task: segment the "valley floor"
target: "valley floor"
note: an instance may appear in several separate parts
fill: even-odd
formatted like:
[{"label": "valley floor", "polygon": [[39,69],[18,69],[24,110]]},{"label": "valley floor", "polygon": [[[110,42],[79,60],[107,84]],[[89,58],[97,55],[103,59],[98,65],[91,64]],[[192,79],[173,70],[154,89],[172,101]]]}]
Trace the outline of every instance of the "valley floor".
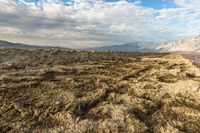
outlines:
[{"label": "valley floor", "polygon": [[138,53],[106,52],[83,52],[52,50],[34,50],[12,49],[0,48],[0,132],[56,132],[77,133],[81,132],[114,133],[121,133],[125,132],[138,133],[148,132],[163,133],[174,133],[187,132],[196,133],[200,132],[200,70],[188,60],[177,54]]}]

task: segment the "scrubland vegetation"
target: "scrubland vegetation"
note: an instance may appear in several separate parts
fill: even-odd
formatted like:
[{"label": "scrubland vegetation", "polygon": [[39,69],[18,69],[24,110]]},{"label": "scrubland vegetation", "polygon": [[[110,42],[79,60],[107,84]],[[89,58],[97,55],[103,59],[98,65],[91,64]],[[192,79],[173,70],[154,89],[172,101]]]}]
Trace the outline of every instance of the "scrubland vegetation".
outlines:
[{"label": "scrubland vegetation", "polygon": [[12,49],[0,48],[0,132],[43,132],[49,133],[54,132],[79,133],[127,133],[178,133],[185,132],[196,133],[200,132],[200,70],[188,60],[184,59],[181,55],[171,54],[167,54],[123,52],[81,52],[53,50],[38,50]]}]

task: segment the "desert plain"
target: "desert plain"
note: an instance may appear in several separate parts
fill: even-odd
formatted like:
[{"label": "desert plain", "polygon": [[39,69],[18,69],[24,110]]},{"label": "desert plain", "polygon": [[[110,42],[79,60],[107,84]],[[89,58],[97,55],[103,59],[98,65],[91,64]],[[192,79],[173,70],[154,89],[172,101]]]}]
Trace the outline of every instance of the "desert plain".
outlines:
[{"label": "desert plain", "polygon": [[161,53],[116,52],[98,52],[76,51],[66,51],[51,49],[26,49],[0,48],[0,132],[22,132],[26,133],[30,132],[47,133],[144,133],[200,133],[200,68],[184,56],[179,54]]}]

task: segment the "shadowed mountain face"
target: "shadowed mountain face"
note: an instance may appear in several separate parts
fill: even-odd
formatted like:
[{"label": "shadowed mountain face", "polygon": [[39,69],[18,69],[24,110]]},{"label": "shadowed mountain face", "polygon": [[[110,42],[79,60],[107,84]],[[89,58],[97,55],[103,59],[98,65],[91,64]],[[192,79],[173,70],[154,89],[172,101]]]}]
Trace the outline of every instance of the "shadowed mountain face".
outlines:
[{"label": "shadowed mountain face", "polygon": [[18,43],[14,43],[6,41],[4,41],[0,40],[0,47],[4,47],[17,48],[26,48],[24,49],[29,48],[45,48],[43,49],[47,48],[45,49],[51,48],[60,49],[67,50],[71,50],[69,48],[59,47],[45,46],[39,46],[33,45],[29,45]]},{"label": "shadowed mountain face", "polygon": [[173,54],[140,53],[126,52],[83,52],[65,51],[49,49],[12,49],[0,48],[0,132],[60,132],[81,133],[85,132],[110,133],[121,133],[126,132],[135,133],[139,133],[153,132],[158,133],[187,132],[196,133],[200,132],[200,90],[200,70],[190,62],[181,56]]}]

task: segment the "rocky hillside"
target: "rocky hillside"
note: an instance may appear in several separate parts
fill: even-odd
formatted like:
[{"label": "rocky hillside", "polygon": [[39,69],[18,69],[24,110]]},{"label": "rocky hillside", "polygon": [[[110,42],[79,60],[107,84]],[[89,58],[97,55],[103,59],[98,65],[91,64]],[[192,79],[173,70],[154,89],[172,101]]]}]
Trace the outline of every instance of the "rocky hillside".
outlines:
[{"label": "rocky hillside", "polygon": [[173,41],[168,43],[164,43],[160,45],[155,48],[156,51],[167,52],[200,52],[200,36],[194,36],[194,37],[182,39],[176,40],[178,41]]},{"label": "rocky hillside", "polygon": [[153,132],[157,133],[188,132],[195,133],[200,132],[200,70],[190,62],[179,55],[171,54],[142,53],[98,52],[91,53],[89,52],[78,52],[54,50],[32,50],[0,49],[0,132],[68,132],[75,133],[92,132],[103,133],[127,133],[125,132],[138,133]]}]

